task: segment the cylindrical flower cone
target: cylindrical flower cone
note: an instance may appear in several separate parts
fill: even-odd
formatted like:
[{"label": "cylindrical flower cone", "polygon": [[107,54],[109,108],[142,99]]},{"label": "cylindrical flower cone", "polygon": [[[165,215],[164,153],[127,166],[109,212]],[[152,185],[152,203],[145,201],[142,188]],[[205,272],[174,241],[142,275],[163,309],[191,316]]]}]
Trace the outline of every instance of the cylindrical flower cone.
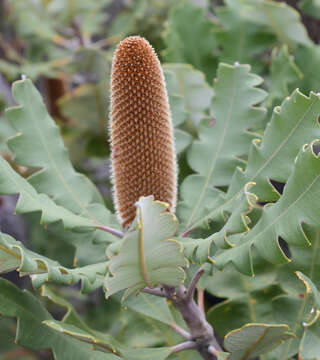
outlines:
[{"label": "cylindrical flower cone", "polygon": [[120,42],[115,52],[112,65],[111,100],[110,127],[112,158],[112,169],[114,192],[114,200],[118,216],[124,228],[134,220],[136,212],[135,202],[142,196],[154,195],[154,199],[169,203],[169,210],[174,211],[176,203],[176,190],[177,186],[176,161],[172,124],[167,94],[161,65],[151,45],[143,38],[136,36],[131,36]]}]

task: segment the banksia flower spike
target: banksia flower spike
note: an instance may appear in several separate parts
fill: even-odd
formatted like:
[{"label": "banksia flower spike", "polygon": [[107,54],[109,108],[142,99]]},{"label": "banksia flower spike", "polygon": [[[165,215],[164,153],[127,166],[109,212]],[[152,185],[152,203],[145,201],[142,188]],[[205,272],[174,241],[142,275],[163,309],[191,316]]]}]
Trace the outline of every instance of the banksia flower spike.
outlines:
[{"label": "banksia flower spike", "polygon": [[110,129],[112,158],[112,170],[114,190],[114,201],[119,218],[124,228],[132,222],[136,213],[135,203],[142,196],[154,195],[154,199],[169,203],[169,211],[175,211],[177,182],[176,167],[176,159],[174,146],[173,131],[167,94],[161,66],[156,54],[147,40],[138,36],[131,36],[120,42],[114,54],[112,66]]}]

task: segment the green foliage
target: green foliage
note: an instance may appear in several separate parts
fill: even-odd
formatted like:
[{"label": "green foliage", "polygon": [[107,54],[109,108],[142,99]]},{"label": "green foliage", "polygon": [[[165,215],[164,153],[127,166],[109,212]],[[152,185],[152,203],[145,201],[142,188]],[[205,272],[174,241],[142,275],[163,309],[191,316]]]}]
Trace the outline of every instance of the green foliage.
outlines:
[{"label": "green foliage", "polygon": [[66,337],[62,334],[50,329],[42,321],[49,320],[53,320],[50,314],[32,294],[26,291],[21,291],[9,282],[0,278],[0,313],[6,316],[15,317],[19,319],[17,332],[15,342],[19,344],[36,350],[41,349],[52,349],[56,359],[66,359],[66,353],[79,359],[105,359],[116,360],[117,356],[104,354],[97,352],[93,352],[90,345],[85,344],[71,338]]},{"label": "green foliage", "polygon": [[41,168],[43,171],[36,172],[29,180],[32,185],[40,192],[47,193],[49,196],[54,197],[56,202],[63,205],[76,213],[87,213],[86,207],[93,202],[102,202],[101,197],[96,188],[81,174],[75,172],[69,160],[67,152],[60,137],[58,128],[49,116],[41,99],[40,95],[32,84],[29,79],[16,82],[12,89],[15,101],[21,106],[9,109],[7,113],[9,121],[18,132],[17,136],[10,139],[8,143],[10,149],[15,155],[15,162],[21,165]]},{"label": "green foliage", "polygon": [[249,21],[266,27],[277,36],[279,41],[290,46],[294,46],[296,43],[307,45],[311,43],[306,30],[301,23],[299,13],[291,7],[283,3],[278,3],[274,1],[262,0],[254,1],[256,0],[226,0],[230,7],[238,11],[241,17]]},{"label": "green foliage", "polygon": [[270,85],[269,92],[270,92],[268,100],[271,104],[275,105],[279,105],[284,98],[289,95],[289,87],[298,80],[303,77],[303,75],[294,62],[288,51],[288,47],[284,46],[280,49],[275,48],[272,53],[270,71]]},{"label": "green foliage", "polygon": [[109,265],[110,276],[106,276],[106,295],[109,296],[127,288],[130,293],[136,292],[145,287],[153,288],[160,284],[167,284],[171,286],[178,286],[184,279],[184,272],[182,268],[186,264],[182,250],[179,244],[170,238],[176,233],[178,225],[177,221],[174,215],[167,212],[167,204],[155,201],[153,201],[153,197],[141,197],[137,204],[137,219],[130,229],[120,245],[119,252],[111,257]]},{"label": "green foliage", "polygon": [[164,69],[170,98],[179,96],[180,100],[178,110],[173,107],[173,123],[176,125],[180,125],[183,123],[185,129],[193,135],[199,123],[209,109],[213,92],[210,86],[206,82],[202,73],[189,65],[177,64],[165,64]]},{"label": "green foliage", "polygon": [[179,215],[187,228],[191,227],[200,220],[211,207],[221,192],[213,187],[229,185],[232,174],[237,166],[243,166],[244,162],[241,157],[245,156],[248,151],[250,143],[257,135],[248,130],[255,125],[253,120],[260,121],[264,115],[264,110],[253,106],[265,99],[265,92],[254,87],[261,83],[261,79],[255,75],[249,73],[249,67],[236,65],[232,66],[221,64],[218,71],[218,78],[215,84],[215,93],[212,103],[212,110],[209,118],[202,121],[198,127],[199,141],[194,142],[188,154],[188,161],[191,168],[199,174],[189,176],[182,185],[181,194],[183,201],[178,210]]},{"label": "green foliage", "polygon": [[302,227],[302,223],[315,226],[319,223],[316,214],[320,211],[316,202],[310,202],[310,199],[318,196],[320,189],[317,181],[320,175],[320,166],[319,157],[315,155],[313,148],[314,144],[312,144],[303,148],[297,157],[294,170],[288,180],[282,198],[274,205],[265,207],[262,215],[258,223],[246,234],[232,237],[231,241],[234,247],[214,257],[214,264],[220,268],[224,266],[229,262],[233,262],[240,271],[246,274],[253,273],[251,254],[253,246],[263,258],[275,264],[284,262],[288,260],[278,244],[278,238],[280,237],[286,240],[290,244],[298,246],[304,246],[311,245]]},{"label": "green foliage", "polygon": [[[283,2],[268,0],[195,1],[191,0],[116,2],[107,0],[66,2],[58,0],[35,2],[14,0],[5,5],[5,15],[0,14],[5,36],[0,36],[0,177],[0,256],[0,274],[17,270],[29,290],[20,290],[6,280],[0,278],[0,356],[36,360],[39,350],[51,350],[55,359],[198,360],[203,359],[186,333],[192,328],[175,303],[181,291],[192,284],[192,277],[202,265],[205,273],[196,286],[199,304],[205,290],[205,315],[223,345],[222,351],[211,349],[218,360],[229,359],[290,360],[297,357],[307,360],[318,359],[320,350],[320,222],[319,218],[320,176],[319,148],[320,82],[318,67],[320,53],[316,31],[320,12],[318,0],[301,0],[293,7]],[[105,120],[109,105],[110,64],[115,43],[130,34],[145,35],[161,57],[169,97],[179,166],[177,218],[167,211],[167,205],[153,200],[152,194],[144,194],[137,203],[137,217],[123,234],[113,211],[109,167],[110,159]],[[18,197],[14,212],[26,222],[26,236],[14,232],[16,225],[7,226],[6,198]],[[43,99],[29,78],[13,82],[11,98],[7,85],[22,74],[32,79],[43,94]],[[154,296],[151,292],[163,295],[173,290],[171,300]],[[178,351],[184,341],[191,342],[190,350]],[[57,98],[50,88],[51,80],[56,81]],[[37,288],[45,299],[37,299]],[[1,112],[8,106],[6,119]],[[15,332],[17,346],[12,344]],[[34,288],[30,290],[28,276]]]},{"label": "green foliage", "polygon": [[293,336],[292,334],[288,332],[288,326],[282,325],[251,324],[250,324],[248,324],[240,329],[234,330],[225,336],[225,348],[231,353],[230,360],[238,360],[259,355],[269,351],[285,340]]},{"label": "green foliage", "polygon": [[208,80],[212,81],[217,65],[217,61],[213,53],[217,45],[215,34],[215,24],[207,19],[205,15],[204,10],[191,4],[182,3],[173,9],[169,17],[169,20],[165,34],[166,49],[164,53],[165,60],[169,62],[187,63],[193,65],[198,69],[202,71],[206,74]]},{"label": "green foliage", "polygon": [[39,287],[45,283],[51,281],[65,285],[72,285],[81,281],[81,288],[84,293],[91,292],[102,285],[104,276],[107,271],[107,265],[105,262],[72,269],[68,269],[62,266],[57,262],[35,253],[27,249],[20,243],[8,235],[0,232],[0,272],[6,272],[14,270],[18,270],[21,276],[30,275],[34,286]]}]

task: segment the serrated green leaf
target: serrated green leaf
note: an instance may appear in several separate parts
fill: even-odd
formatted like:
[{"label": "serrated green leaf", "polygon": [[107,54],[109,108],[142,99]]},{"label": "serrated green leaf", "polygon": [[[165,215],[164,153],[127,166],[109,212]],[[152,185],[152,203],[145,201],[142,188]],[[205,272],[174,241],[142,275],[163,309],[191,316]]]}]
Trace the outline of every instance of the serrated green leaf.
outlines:
[{"label": "serrated green leaf", "polygon": [[234,329],[242,326],[249,322],[258,322],[271,323],[278,322],[273,315],[272,299],[284,293],[277,283],[275,269],[270,267],[269,264],[262,259],[255,256],[256,272],[254,277],[248,277],[239,273],[232,267],[228,267],[222,272],[217,272],[212,275],[207,277],[204,284],[206,290],[214,296],[225,300],[217,304],[210,308],[207,314],[208,321],[213,325],[215,332],[222,336]]},{"label": "serrated green leaf", "polygon": [[124,301],[124,305],[134,311],[138,313],[152,318],[168,325],[172,325],[174,322],[174,320],[168,306],[166,299],[160,297],[156,297],[152,295],[144,293],[141,293],[136,296],[129,297]]},{"label": "serrated green leaf", "polygon": [[[294,331],[300,340],[307,329],[302,324],[309,323],[314,316],[314,313],[310,313],[311,307],[308,299],[305,295],[305,288],[294,272],[301,271],[311,279],[315,285],[319,287],[320,281],[319,273],[320,265],[318,260],[320,248],[320,234],[319,229],[304,225],[303,228],[308,238],[312,243],[312,247],[303,248],[290,245],[290,251],[292,259],[290,263],[282,265],[276,269],[277,275],[276,281],[280,284],[283,289],[289,296],[279,298],[274,300],[274,305],[275,321],[285,321]],[[291,340],[274,351],[274,359],[286,359],[297,352],[299,343],[297,340]],[[280,314],[282,311],[286,313],[286,317]]]},{"label": "serrated green leaf", "polygon": [[305,328],[299,347],[299,354],[303,359],[308,360],[318,359],[320,347],[319,345],[320,337],[320,324],[319,320],[320,312],[320,292],[310,278],[302,273],[298,271],[296,274],[300,281],[301,280],[305,287],[305,295],[307,299],[311,304],[312,308],[311,312],[306,320],[303,324]]},{"label": "serrated green leaf", "polygon": [[184,151],[190,144],[192,140],[192,136],[188,133],[184,131],[179,129],[175,129],[174,131],[175,145],[175,149],[178,154]]},{"label": "serrated green leaf", "polygon": [[47,285],[43,285],[41,288],[41,296],[48,298],[51,301],[57,305],[64,308],[66,311],[65,315],[63,317],[62,321],[65,323],[74,325],[81,329],[85,330],[90,329],[84,322],[78,314],[74,308],[74,306],[64,298],[51,290]]},{"label": "serrated green leaf", "polygon": [[225,211],[232,211],[233,207],[233,201],[247,183],[252,182],[256,183],[255,187],[251,189],[258,197],[260,201],[273,201],[278,199],[280,195],[270,182],[271,179],[281,182],[286,182],[294,166],[294,160],[302,146],[320,136],[320,129],[317,119],[320,112],[320,98],[312,92],[308,98],[296,89],[291,96],[282,103],[281,107],[276,107],[270,122],[261,141],[259,140],[254,140],[250,149],[246,170],[242,171],[239,167],[235,171],[230,186],[226,195],[220,192],[211,206],[212,210],[202,217],[199,221],[194,224],[194,227],[210,219],[221,218],[221,214]]},{"label": "serrated green leaf", "polygon": [[59,129],[48,114],[40,95],[37,90],[29,79],[14,82],[12,90],[15,101],[21,105],[7,110],[7,116],[11,124],[19,133],[8,141],[9,147],[15,155],[15,162],[23,166],[41,167],[42,171],[35,173],[30,179],[31,184],[39,191],[54,197],[57,202],[78,213],[83,212],[87,204],[91,202],[102,202],[101,196],[95,187],[84,175],[76,173],[69,161],[67,151],[60,136]]},{"label": "serrated green leaf", "polygon": [[296,65],[293,60],[292,56],[289,54],[287,46],[284,46],[279,49],[275,48],[273,49],[271,57],[270,76],[270,82],[268,103],[270,104],[279,105],[283,99],[289,95],[289,85],[291,85],[299,79],[303,78],[303,74]]},{"label": "serrated green leaf", "polygon": [[184,272],[182,268],[186,263],[179,244],[175,241],[171,240],[177,230],[178,223],[174,215],[167,211],[167,204],[157,201],[153,201],[153,196],[141,197],[137,203],[137,218],[125,236],[118,254],[111,257],[109,268],[111,274],[106,276],[106,295],[109,296],[124,289],[128,289],[132,292],[136,292],[147,286],[152,288],[162,283],[174,286],[179,285],[184,279]]},{"label": "serrated green leaf", "polygon": [[25,246],[8,235],[0,232],[0,273],[7,272],[14,270],[18,270],[21,276],[30,275],[34,286],[39,287],[49,281],[64,285],[72,285],[81,282],[81,288],[84,293],[91,292],[102,286],[104,276],[107,271],[107,263],[105,262],[86,266],[73,269],[69,269],[61,265],[57,262],[35,253],[25,248]]},{"label": "serrated green leaf", "polygon": [[0,317],[0,359],[7,359],[13,356],[15,360],[37,360],[37,356],[35,352],[30,351],[30,349],[26,349],[15,344],[14,342],[16,326],[14,320],[9,318],[4,317]]},{"label": "serrated green leaf", "polygon": [[106,208],[102,206],[103,200],[97,189],[89,179],[82,174],[77,173],[70,162],[67,151],[61,139],[59,130],[57,126],[48,114],[40,95],[29,79],[14,82],[13,89],[13,96],[19,106],[12,108],[7,111],[7,115],[10,122],[19,133],[8,141],[8,145],[10,149],[15,155],[15,162],[22,165],[41,168],[41,170],[32,175],[28,180],[36,189],[39,193],[45,193],[54,199],[57,204],[63,206],[77,214],[81,214],[90,218],[95,218],[90,208],[90,205],[100,206],[100,211],[104,212],[105,222],[110,217],[110,213]]},{"label": "serrated green leaf", "polygon": [[105,82],[104,84],[86,84],[78,86],[72,93],[66,95],[59,99],[58,103],[61,113],[68,119],[72,120],[74,128],[79,132],[89,131],[96,135],[100,135],[102,129],[104,129],[107,111],[106,100],[108,95],[106,91],[107,86]]},{"label": "serrated green leaf", "polygon": [[268,31],[263,26],[251,23],[242,18],[238,12],[231,7],[225,6],[221,6],[214,8],[217,16],[222,25],[222,29],[217,34],[220,45],[222,49],[218,61],[232,64],[236,61],[243,64],[250,64],[256,72],[258,70],[262,71],[263,64],[257,56],[273,45],[276,39],[274,35]]},{"label": "serrated green leaf", "polygon": [[274,264],[284,263],[288,260],[278,244],[278,238],[280,237],[290,244],[298,246],[306,246],[311,244],[302,228],[302,224],[307,224],[311,226],[319,226],[319,220],[316,214],[320,212],[319,204],[316,200],[320,194],[320,184],[318,180],[320,176],[320,158],[314,154],[313,149],[314,143],[303,147],[297,158],[293,172],[289,178],[282,196],[276,204],[264,208],[262,217],[253,229],[247,234],[232,237],[232,243],[236,247],[226,250],[212,260],[218,268],[223,268],[227,263],[232,262],[237,268],[237,269],[245,274],[253,274],[251,251],[253,246],[258,251],[260,255],[268,261]]},{"label": "serrated green leaf", "polygon": [[6,195],[19,194],[19,199],[16,206],[16,213],[26,213],[38,211],[41,212],[41,224],[47,224],[62,221],[66,229],[95,228],[99,225],[93,221],[77,215],[63,207],[58,205],[45,194],[38,194],[37,192],[29,182],[13,170],[7,161],[0,157],[0,193]]},{"label": "serrated green leaf", "polygon": [[304,333],[303,333],[299,347],[299,355],[301,359],[306,360],[319,360],[320,358],[320,322],[316,321],[305,329]]},{"label": "serrated green leaf", "polygon": [[273,349],[279,345],[284,341],[295,336],[287,330],[290,328],[286,325],[253,324],[247,324],[239,329],[232,331],[225,336],[224,343],[227,351],[231,353],[229,360],[246,360],[265,353]]},{"label": "serrated green leaf", "polygon": [[320,45],[306,46],[301,45],[296,48],[294,52],[294,57],[295,62],[303,74],[303,78],[298,82],[297,81],[296,87],[299,87],[303,92],[307,93],[311,90],[317,93],[320,92],[320,74],[314,70],[317,66],[320,60]]},{"label": "serrated green leaf", "polygon": [[253,184],[248,184],[241,193],[239,193],[233,205],[235,210],[232,212],[225,224],[220,230],[203,239],[197,239],[185,237],[177,239],[183,244],[183,246],[187,257],[191,259],[196,258],[201,263],[206,262],[211,253],[215,253],[217,249],[231,247],[234,245],[228,241],[228,237],[234,234],[248,232],[249,230],[248,224],[250,221],[247,215],[255,205],[257,199],[255,195],[249,192],[250,186]]},{"label": "serrated green leaf", "polygon": [[45,321],[44,324],[49,327],[57,331],[84,342],[91,344],[96,348],[103,351],[108,352],[112,352],[116,353],[121,356],[124,360],[138,360],[143,359],[162,360],[166,359],[171,352],[171,348],[143,348],[139,349],[129,348],[120,344],[116,341],[112,340],[109,336],[97,332],[91,333],[80,329],[73,325],[67,324],[57,321]]},{"label": "serrated green leaf", "polygon": [[300,339],[301,339],[304,329],[303,323],[310,313],[312,307],[303,299],[286,295],[281,295],[272,300],[272,304],[274,319],[275,322],[280,323],[285,323],[293,330],[291,331],[295,333],[296,337],[295,339],[291,339],[271,352],[275,359],[284,360],[290,359],[297,354]]},{"label": "serrated green leaf", "polygon": [[311,42],[304,27],[301,22],[299,13],[295,9],[284,3],[280,3],[269,0],[227,0],[227,4],[234,9],[239,12],[240,16],[247,20],[247,21],[266,26],[275,34],[282,43],[292,46],[296,44],[311,44]]},{"label": "serrated green leaf", "polygon": [[320,259],[320,231],[316,228],[311,227],[304,224],[303,229],[307,237],[312,242],[312,246],[308,247],[299,247],[291,245],[290,248],[290,252],[292,261],[290,263],[282,265],[277,269],[277,278],[285,292],[295,297],[304,298],[304,291],[305,289],[301,281],[299,281],[296,275],[296,271],[301,272],[307,276],[317,287],[320,287],[320,262],[317,260]]},{"label": "serrated green leaf", "polygon": [[[182,95],[182,94],[178,92],[177,83],[177,77],[176,73],[168,68],[164,64],[163,71],[165,79],[166,87],[168,93],[170,109],[172,120],[174,127],[177,127],[181,125],[186,121],[187,115],[185,108],[185,100]],[[179,65],[180,67],[185,65]]]},{"label": "serrated green leaf", "polygon": [[258,197],[260,201],[276,201],[280,196],[271,183],[270,179],[281,182],[286,182],[294,166],[294,160],[302,146],[307,143],[320,136],[320,128],[318,124],[317,118],[320,113],[320,98],[312,92],[308,98],[296,90],[292,95],[283,102],[280,108],[275,107],[272,118],[265,132],[261,142],[257,140],[253,142],[250,151],[246,169],[244,172],[238,170],[235,174],[228,192],[227,199],[238,188],[245,185],[248,181],[253,181],[257,184],[252,190]]},{"label": "serrated green leaf", "polygon": [[56,331],[67,335],[66,338],[70,337],[78,340],[82,342],[88,343],[93,345],[95,349],[100,350],[107,353],[112,353],[120,355],[118,349],[120,348],[120,344],[108,334],[104,334],[92,331],[92,332],[86,329],[80,328],[72,324],[54,320],[47,320],[42,322],[44,325]]},{"label": "serrated green leaf", "polygon": [[8,281],[0,278],[0,313],[5,316],[15,317],[19,320],[17,324],[18,326],[15,342],[20,345],[37,350],[44,349],[52,349],[55,359],[60,360],[70,360],[70,358],[75,358],[81,360],[100,360],[104,359],[115,360],[121,360],[117,356],[110,354],[105,354],[93,351],[90,345],[83,343],[50,329],[42,323],[44,320],[53,321],[52,317],[36,298],[26,291],[21,291]]},{"label": "serrated green leaf", "polygon": [[217,43],[215,33],[216,25],[206,17],[204,10],[189,3],[182,3],[173,8],[170,14],[164,37],[165,42],[167,47],[163,54],[166,61],[192,64],[196,68],[204,72],[210,82],[213,78],[216,70],[217,63],[217,59],[213,54],[217,49]]},{"label": "serrated green leaf", "polygon": [[191,135],[179,128],[184,124],[187,118],[187,114],[185,111],[185,100],[182,96],[177,93],[176,84],[176,74],[173,72],[165,69],[164,74],[166,83],[166,87],[168,92],[170,109],[172,120],[174,127],[175,149],[178,154],[185,150],[190,144],[192,139]]},{"label": "serrated green leaf", "polygon": [[203,73],[186,64],[165,64],[163,67],[166,78],[167,86],[170,99],[172,105],[174,95],[176,95],[176,99],[174,104],[172,116],[175,125],[180,125],[185,122],[184,128],[190,133],[194,134],[200,121],[208,110],[210,105],[213,93],[212,89],[206,82]]},{"label": "serrated green leaf", "polygon": [[232,66],[220,63],[218,71],[218,78],[215,84],[215,92],[212,104],[212,117],[201,122],[198,130],[200,140],[193,143],[188,153],[188,161],[191,167],[197,174],[191,175],[182,183],[181,194],[182,201],[178,208],[178,214],[186,228],[191,228],[210,210],[221,193],[213,186],[224,186],[229,185],[234,171],[237,166],[244,166],[246,162],[240,158],[247,154],[251,141],[259,135],[250,132],[256,121],[262,120],[265,112],[262,108],[253,107],[265,98],[266,94],[263,90],[256,88],[262,81],[260,77],[251,73],[248,65],[238,65]]},{"label": "serrated green leaf", "polygon": [[313,318],[306,323],[305,322],[305,326],[308,326],[317,321],[318,321],[320,314],[320,293],[316,286],[315,285],[308,276],[304,275],[303,273],[298,271],[299,272],[295,272],[300,281],[301,280],[305,287],[306,296],[309,301],[311,304],[313,309],[312,313]]}]

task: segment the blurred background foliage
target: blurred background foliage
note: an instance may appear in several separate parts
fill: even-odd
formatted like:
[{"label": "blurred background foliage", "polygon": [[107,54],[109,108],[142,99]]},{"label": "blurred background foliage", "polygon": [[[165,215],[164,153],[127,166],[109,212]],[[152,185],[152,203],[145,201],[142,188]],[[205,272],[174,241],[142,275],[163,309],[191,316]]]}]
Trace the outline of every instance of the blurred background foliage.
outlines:
[{"label": "blurred background foliage", "polygon": [[[218,62],[249,63],[255,72],[265,79],[263,87],[270,93],[264,104],[269,112],[297,87],[306,94],[311,90],[320,93],[320,73],[317,68],[320,61],[320,2],[316,0],[294,0],[282,1],[260,0],[71,0],[0,0],[0,152],[10,163],[12,156],[5,140],[15,133],[6,120],[4,108],[14,105],[10,88],[12,82],[24,76],[33,80],[44,98],[50,114],[60,126],[73,163],[76,169],[89,175],[103,194],[107,206],[112,209],[109,172],[109,151],[107,129],[111,59],[116,44],[126,36],[137,34],[146,37],[156,50],[164,67],[173,115],[179,160],[179,183],[191,172],[186,162],[186,150],[196,135],[195,129],[201,118],[210,115],[210,106]],[[88,295],[79,294],[77,288],[58,288],[53,289],[69,300],[89,325],[98,330],[109,331],[128,344],[154,346],[175,339],[175,333],[162,332],[162,323],[146,316],[137,316],[139,312],[122,308],[117,301],[105,301],[101,290]],[[12,216],[16,197],[2,196],[0,200],[0,226],[2,231],[9,233],[35,251],[70,267],[74,263],[75,248],[65,235],[40,227],[38,214]],[[36,352],[14,345],[15,322],[0,318],[0,359],[52,359],[49,352]],[[90,264],[92,259],[104,252],[105,244],[94,245],[81,241],[76,255],[81,264]],[[220,299],[212,282],[206,296],[207,309],[228,297],[223,293]],[[53,301],[43,300],[58,320],[65,314],[63,308]],[[23,288],[32,287],[27,279],[18,281],[16,272],[6,276]],[[180,354],[182,359],[197,359],[196,353]],[[18,171],[26,177],[33,170],[19,167]],[[262,122],[255,131],[263,131],[266,123]],[[146,332],[150,333],[148,337],[142,336]]]}]

